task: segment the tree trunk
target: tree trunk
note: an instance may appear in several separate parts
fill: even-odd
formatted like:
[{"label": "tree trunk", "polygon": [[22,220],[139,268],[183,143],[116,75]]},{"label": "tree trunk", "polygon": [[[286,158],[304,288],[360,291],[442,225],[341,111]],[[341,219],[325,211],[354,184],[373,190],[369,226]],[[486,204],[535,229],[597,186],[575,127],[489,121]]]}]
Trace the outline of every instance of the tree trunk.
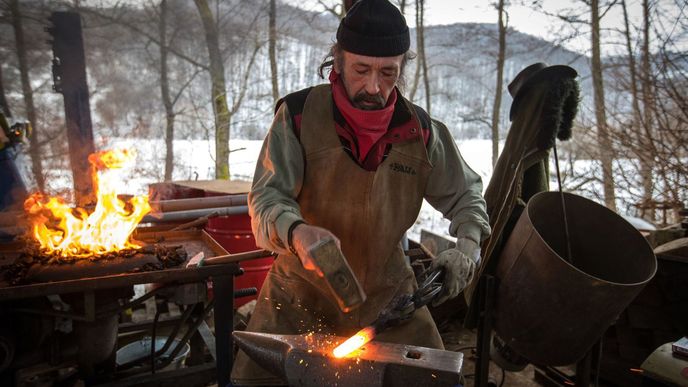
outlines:
[{"label": "tree trunk", "polygon": [[499,44],[499,50],[497,60],[497,74],[496,89],[492,115],[492,163],[493,167],[496,165],[498,157],[500,109],[501,108],[502,92],[503,72],[505,57],[505,43],[506,30],[503,19],[504,7],[504,0],[499,0],[498,7],[498,22]]},{"label": "tree trunk", "polygon": [[11,0],[10,4],[11,16],[15,37],[16,47],[19,65],[21,83],[27,118],[33,127],[29,137],[29,152],[32,162],[32,171],[39,191],[45,191],[45,183],[42,166],[42,156],[40,146],[38,139],[37,120],[33,98],[33,93],[29,77],[29,72],[27,60],[27,53],[24,38],[22,23],[22,17],[18,0]]},{"label": "tree trunk", "polygon": [[230,120],[227,99],[224,66],[219,47],[218,32],[217,27],[211,11],[206,0],[194,0],[203,23],[210,64],[211,90],[212,103],[215,119],[215,124],[216,134],[215,138],[216,158],[215,162],[216,166],[216,179],[229,179],[230,174],[229,167],[229,136]]},{"label": "tree trunk", "polygon": [[276,0],[270,0],[269,9],[269,56],[271,72],[272,86],[273,103],[276,104],[279,98],[278,77],[276,54],[276,43],[277,39],[276,24]]},{"label": "tree trunk", "polygon": [[[645,136],[645,125],[640,108],[639,99],[639,95],[637,86],[638,80],[636,68],[635,54],[632,47],[632,43],[630,27],[628,17],[626,1],[624,0],[621,3],[623,11],[625,27],[626,48],[628,54],[631,96],[632,100],[633,116],[633,121],[629,135],[633,137],[634,148],[634,152],[638,157],[640,165],[640,175],[643,187],[643,191],[641,203],[649,203],[652,199],[652,189],[653,185],[652,166],[650,161],[652,157],[649,145],[652,139]],[[654,222],[654,213],[649,213],[652,215],[647,219]]]},{"label": "tree trunk", "polygon": [[654,109],[654,103],[652,81],[652,72],[650,63],[649,36],[650,23],[649,16],[649,7],[648,0],[643,0],[642,4],[643,10],[643,33],[642,56],[641,68],[642,76],[642,83],[643,117],[642,125],[644,129],[644,134],[641,138],[645,139],[644,153],[646,157],[641,158],[641,175],[643,186],[643,201],[651,201],[653,197],[653,183],[654,155],[656,152],[653,145],[654,135],[653,127],[654,123],[653,113]]},{"label": "tree trunk", "polygon": [[604,91],[600,50],[600,21],[598,0],[591,0],[592,53],[591,63],[593,64],[591,69],[594,93],[594,106],[597,125],[597,132],[599,152],[599,158],[602,165],[602,174],[603,190],[605,205],[612,210],[616,211],[613,172],[612,166],[613,160],[613,149],[607,125],[606,118]]},{"label": "tree trunk", "polygon": [[423,77],[425,89],[426,105],[426,110],[428,114],[431,114],[431,97],[427,63],[427,59],[425,51],[424,36],[424,0],[420,0],[418,1],[420,8],[419,18],[420,22],[419,24],[420,44],[421,49],[419,54],[422,58]]},{"label": "tree trunk", "polygon": [[415,3],[416,37],[416,70],[415,68],[413,83],[409,95],[409,100],[414,101],[416,92],[417,92],[421,71],[421,64],[422,58],[421,54],[422,46],[421,33],[422,25],[420,11],[420,0],[416,0]]},{"label": "tree trunk", "polygon": [[161,0],[160,5],[159,37],[161,44],[159,45],[160,53],[160,82],[162,102],[164,106],[166,119],[165,142],[166,146],[165,163],[164,180],[168,181],[172,180],[174,165],[174,132],[175,114],[173,108],[173,103],[170,96],[170,92],[168,76],[168,67],[167,58],[168,54],[166,33],[167,25],[167,0]]}]

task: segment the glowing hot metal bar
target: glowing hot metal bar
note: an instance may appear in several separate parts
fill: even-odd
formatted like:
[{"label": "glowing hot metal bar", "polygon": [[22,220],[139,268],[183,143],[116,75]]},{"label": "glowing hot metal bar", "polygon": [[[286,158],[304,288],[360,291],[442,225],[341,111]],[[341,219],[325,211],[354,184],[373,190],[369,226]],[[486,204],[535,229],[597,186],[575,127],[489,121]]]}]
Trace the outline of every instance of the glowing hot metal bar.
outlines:
[{"label": "glowing hot metal bar", "polygon": [[333,352],[334,357],[341,358],[353,352],[369,342],[374,338],[376,333],[374,328],[370,326],[365,328],[361,330],[341,344],[334,349]]}]

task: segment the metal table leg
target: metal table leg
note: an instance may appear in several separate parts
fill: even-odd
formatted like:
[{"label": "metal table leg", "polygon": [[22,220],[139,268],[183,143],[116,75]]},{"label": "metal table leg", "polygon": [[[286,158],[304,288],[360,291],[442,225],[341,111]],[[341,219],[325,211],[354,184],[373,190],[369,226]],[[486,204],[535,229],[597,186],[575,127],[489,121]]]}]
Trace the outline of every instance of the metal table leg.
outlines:
[{"label": "metal table leg", "polygon": [[217,377],[218,387],[224,387],[229,384],[231,371],[233,364],[233,340],[231,335],[233,326],[233,309],[234,299],[233,295],[234,279],[232,275],[220,276],[212,278],[215,303],[214,314],[215,336],[217,358],[216,362],[217,366]]},{"label": "metal table leg", "polygon": [[484,275],[480,280],[478,289],[479,311],[479,316],[477,338],[477,357],[475,373],[475,386],[480,387],[487,386],[489,374],[490,350],[490,344],[492,328],[492,313],[494,305],[495,287],[495,278],[490,275]]}]

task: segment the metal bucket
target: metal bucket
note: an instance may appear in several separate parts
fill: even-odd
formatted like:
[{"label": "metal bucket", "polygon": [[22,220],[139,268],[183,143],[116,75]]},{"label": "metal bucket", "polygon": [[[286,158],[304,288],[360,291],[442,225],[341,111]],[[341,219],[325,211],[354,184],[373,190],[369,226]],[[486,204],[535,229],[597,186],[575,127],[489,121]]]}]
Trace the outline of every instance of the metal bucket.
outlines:
[{"label": "metal bucket", "polygon": [[[248,214],[241,214],[237,215],[220,216],[209,219],[205,230],[224,248],[230,253],[240,253],[258,249],[255,239],[251,229],[251,221]],[[240,263],[239,266],[244,270],[244,274],[235,278],[234,289],[236,290],[254,287],[260,290],[274,261],[273,257],[269,256],[267,257],[248,260]],[[257,295],[236,298],[234,302],[234,307],[237,308],[257,298]]]},{"label": "metal bucket", "polygon": [[[119,349],[116,353],[116,364],[119,366],[134,360],[149,357],[151,353],[151,337],[145,337],[140,340],[132,342]],[[161,370],[172,370],[181,368],[184,361],[190,352],[190,345],[186,342],[183,347],[183,348],[171,362],[169,365]],[[172,345],[160,356],[165,357],[169,357],[180,341],[179,339],[174,339]],[[155,339],[155,349],[160,350],[163,348],[167,340],[165,337],[161,337]]]},{"label": "metal bucket", "polygon": [[520,217],[501,254],[496,274],[500,281],[497,293],[495,316],[495,329],[499,337],[514,350],[534,363],[557,366],[575,363],[580,359],[651,279],[656,272],[657,262],[653,251],[641,234],[619,215],[603,206],[576,195],[564,193],[566,212],[569,227],[572,264],[562,257],[568,257],[562,211],[561,195],[557,192],[541,192],[532,197]]}]

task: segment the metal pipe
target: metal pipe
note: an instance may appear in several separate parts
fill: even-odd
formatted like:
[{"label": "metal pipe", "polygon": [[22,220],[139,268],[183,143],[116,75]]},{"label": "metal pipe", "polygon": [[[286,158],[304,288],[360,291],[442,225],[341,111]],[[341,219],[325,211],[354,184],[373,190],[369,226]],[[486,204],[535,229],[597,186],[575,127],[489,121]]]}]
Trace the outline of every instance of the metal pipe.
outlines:
[{"label": "metal pipe", "polygon": [[[170,200],[151,202],[152,213],[143,218],[142,222],[157,222],[174,221],[199,218],[217,211],[219,216],[241,214],[247,213],[247,194],[235,195]],[[3,232],[10,233],[15,233],[19,230],[24,231],[16,226],[20,217],[24,216],[23,211],[5,211],[0,213],[0,228]],[[86,210],[93,208],[87,205]],[[161,220],[158,215],[162,215]]]},{"label": "metal pipe", "polygon": [[247,203],[247,194],[243,194],[241,195],[231,195],[206,197],[183,199],[167,200],[150,202],[151,208],[156,212],[171,212],[210,208],[245,206]]},{"label": "metal pipe", "polygon": [[96,314],[97,318],[103,318],[109,315],[118,314],[127,309],[135,308],[137,306],[141,304],[158,293],[160,290],[167,289],[168,285],[164,284],[159,286],[144,294],[138,298],[134,300],[126,302],[122,305],[116,304],[116,308],[110,308],[104,309],[100,311]]},{"label": "metal pipe", "polygon": [[246,214],[248,213],[248,206],[244,205],[242,206],[238,206],[218,208],[206,208],[172,212],[152,213],[147,215],[142,219],[141,223],[155,223],[180,221],[199,218],[217,211],[217,216],[222,216]]},{"label": "metal pipe", "polygon": [[562,186],[559,165],[559,161],[557,152],[556,141],[553,147],[555,159],[556,172],[562,210],[563,219],[564,227],[565,239],[567,250],[567,257],[564,257],[569,263],[574,264],[572,253],[570,238],[569,225],[567,218],[567,214],[564,196]]}]

